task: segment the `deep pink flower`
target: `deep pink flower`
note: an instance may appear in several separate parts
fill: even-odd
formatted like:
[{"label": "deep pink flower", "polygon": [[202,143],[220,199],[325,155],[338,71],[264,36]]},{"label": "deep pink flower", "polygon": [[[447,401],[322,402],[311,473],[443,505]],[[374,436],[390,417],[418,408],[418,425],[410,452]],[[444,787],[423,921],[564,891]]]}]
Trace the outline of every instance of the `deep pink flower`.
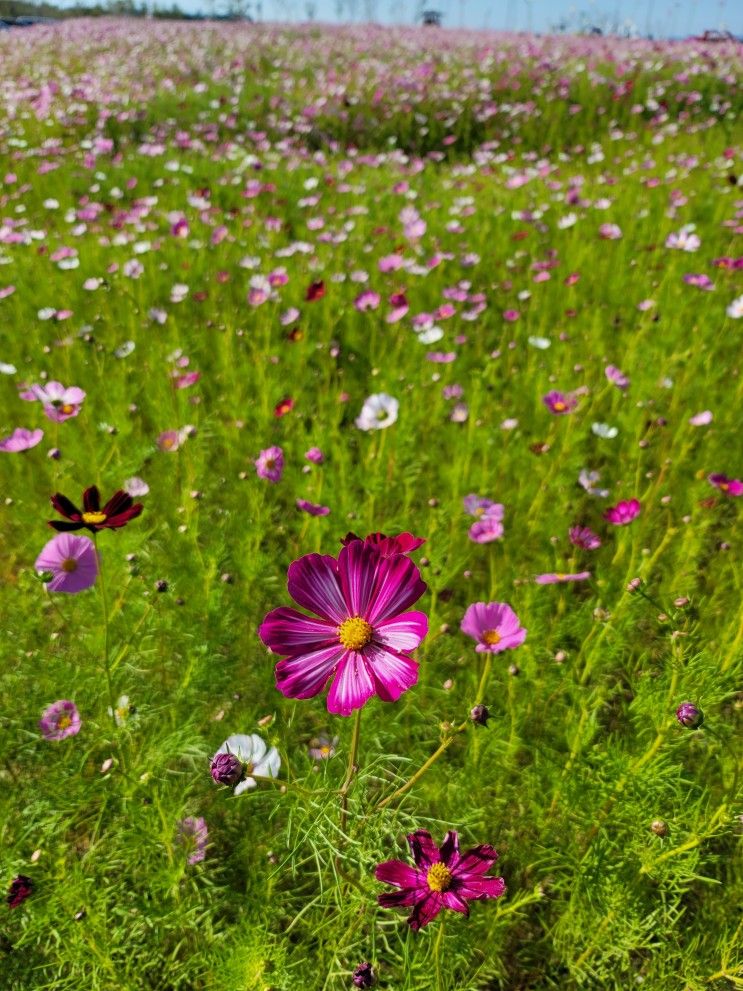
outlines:
[{"label": "deep pink flower", "polygon": [[575,395],[563,393],[558,391],[551,391],[542,398],[542,401],[553,414],[560,415],[564,415],[573,412],[579,403]]},{"label": "deep pink flower", "polygon": [[539,575],[534,579],[536,584],[542,585],[577,582],[589,579],[591,576],[591,571],[584,571],[584,572],[568,574],[569,573],[548,573]]},{"label": "deep pink flower", "polygon": [[11,435],[0,441],[0,452],[11,453],[16,453],[25,451],[34,447],[40,443],[45,433],[40,429],[34,430],[30,430],[23,428],[16,428]]},{"label": "deep pink flower", "polygon": [[385,861],[375,868],[375,879],[394,886],[401,890],[378,895],[378,903],[383,908],[414,906],[408,921],[412,930],[417,931],[430,923],[443,908],[469,915],[468,901],[495,898],[503,894],[506,886],[503,877],[486,876],[499,856],[492,846],[484,844],[460,854],[457,831],[448,831],[440,848],[433,841],[429,831],[419,830],[407,837],[416,867],[399,860]]},{"label": "deep pink flower", "polygon": [[353,541],[363,540],[365,544],[372,546],[384,557],[390,557],[396,554],[411,554],[426,542],[425,538],[418,538],[408,532],[404,532],[395,536],[388,536],[380,532],[373,533],[364,538],[360,538],[350,531],[341,541],[345,547]]},{"label": "deep pink flower", "polygon": [[641,502],[635,498],[627,501],[622,501],[606,510],[603,515],[604,519],[615,525],[625,525],[629,523],[637,517],[641,510]]},{"label": "deep pink flower", "polygon": [[599,536],[588,527],[582,526],[575,526],[570,528],[569,533],[569,538],[572,544],[587,550],[597,550],[601,545],[601,540]]},{"label": "deep pink flower", "polygon": [[296,504],[297,508],[302,511],[307,513],[312,516],[325,516],[329,515],[330,511],[329,507],[313,503],[303,499],[297,499]]},{"label": "deep pink flower", "polygon": [[384,701],[395,701],[418,680],[418,663],[409,656],[427,634],[428,621],[424,612],[405,612],[427,589],[413,561],[401,554],[386,559],[375,548],[357,539],[341,549],[338,559],[318,554],[309,554],[292,563],[288,572],[288,592],[299,605],[317,614],[318,619],[283,606],[268,613],[258,633],[263,641],[275,654],[290,655],[276,665],[276,687],[288,698],[309,698],[318,695],[332,677],[327,703],[328,711],[345,716],[364,705],[375,693]]},{"label": "deep pink flower", "polygon": [[258,476],[274,483],[278,482],[281,478],[284,466],[284,457],[282,448],[277,446],[273,446],[261,451],[259,456],[254,462]]},{"label": "deep pink flower", "polygon": [[7,896],[6,901],[10,909],[19,907],[33,893],[33,883],[32,879],[24,875],[17,875],[10,884]]},{"label": "deep pink flower", "polygon": [[42,574],[51,572],[52,576],[48,583],[47,587],[50,592],[62,592],[74,594],[90,587],[95,583],[98,571],[98,564],[95,548],[90,538],[64,533],[60,533],[46,544],[35,563],[35,569]]},{"label": "deep pink flower", "polygon": [[319,447],[311,447],[306,453],[304,458],[314,464],[322,464],[324,461],[324,455],[322,451]]},{"label": "deep pink flower", "polygon": [[354,305],[357,310],[361,312],[377,309],[381,300],[379,293],[368,289],[361,292],[354,301]]},{"label": "deep pink flower", "polygon": [[49,741],[60,741],[68,737],[76,735],[81,727],[81,719],[74,702],[67,700],[59,700],[45,709],[39,722],[39,727],[44,738]]},{"label": "deep pink flower", "polygon": [[499,653],[507,649],[512,649],[522,644],[526,637],[527,631],[521,627],[518,617],[511,607],[507,603],[493,602],[486,603],[477,602],[467,608],[460,627],[463,632],[477,641],[476,652]]},{"label": "deep pink flower", "polygon": [[713,473],[707,476],[709,482],[727,495],[732,496],[739,496],[743,495],[743,481],[732,479],[723,474],[717,473]]}]

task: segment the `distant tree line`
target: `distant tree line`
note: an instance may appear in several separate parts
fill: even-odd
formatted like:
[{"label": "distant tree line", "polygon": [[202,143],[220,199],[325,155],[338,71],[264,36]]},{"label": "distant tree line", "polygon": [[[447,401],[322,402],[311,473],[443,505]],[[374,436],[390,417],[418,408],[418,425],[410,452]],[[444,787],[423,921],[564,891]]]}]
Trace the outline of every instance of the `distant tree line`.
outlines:
[{"label": "distant tree line", "polygon": [[[33,2],[33,0],[0,0],[0,21],[13,22],[19,19],[64,19],[84,16],[89,17],[109,15],[133,17],[141,17],[150,16],[161,19],[203,19],[204,14],[190,14],[182,10],[175,1],[165,7],[156,3],[136,2],[136,0],[108,0],[104,3],[97,3],[93,5],[83,4],[62,8],[50,2]],[[208,0],[207,5],[213,18],[220,19],[253,20],[251,13],[251,4],[246,0],[229,0],[221,6],[220,13],[216,12],[214,0]]]}]

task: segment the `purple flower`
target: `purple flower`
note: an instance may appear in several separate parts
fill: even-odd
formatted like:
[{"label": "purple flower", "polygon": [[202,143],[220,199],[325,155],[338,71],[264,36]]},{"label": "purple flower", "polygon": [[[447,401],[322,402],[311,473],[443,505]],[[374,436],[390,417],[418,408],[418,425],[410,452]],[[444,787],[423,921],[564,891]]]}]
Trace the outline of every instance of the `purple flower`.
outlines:
[{"label": "purple flower", "polygon": [[496,506],[496,512],[492,513],[488,511],[469,528],[469,538],[474,542],[482,544],[491,542],[502,537],[504,530],[502,522],[501,523],[503,506]]},{"label": "purple flower", "polygon": [[337,736],[331,737],[326,734],[321,734],[311,740],[308,749],[308,753],[311,758],[316,761],[326,760],[334,756],[339,739]]},{"label": "purple flower", "polygon": [[584,581],[591,577],[591,571],[584,571],[584,572],[568,574],[569,573],[548,573],[539,575],[534,579],[536,584],[543,585]]},{"label": "purple flower", "polygon": [[297,508],[302,511],[307,513],[312,516],[327,516],[330,512],[329,507],[313,503],[303,499],[297,499],[296,504]]},{"label": "purple flower", "polygon": [[36,560],[35,569],[42,574],[51,572],[52,576],[48,581],[47,587],[50,592],[63,592],[73,594],[89,588],[95,583],[98,571],[98,564],[95,547],[89,538],[66,533],[60,533],[46,544]]},{"label": "purple flower", "polygon": [[33,385],[28,389],[20,393],[20,398],[29,401],[40,401],[47,417],[56,422],[61,422],[78,415],[86,394],[83,390],[77,387],[71,387],[67,388],[57,381],[50,381],[45,386]]},{"label": "purple flower", "polygon": [[615,506],[611,507],[604,512],[603,516],[605,520],[615,525],[625,525],[629,523],[637,517],[641,511],[641,504],[639,500],[635,499],[620,502]]},{"label": "purple flower", "polygon": [[572,526],[569,531],[569,538],[572,544],[587,550],[597,550],[601,545],[601,540],[599,536],[588,527],[582,526]]},{"label": "purple flower", "polygon": [[213,779],[216,783],[226,785],[232,787],[238,783],[243,775],[243,765],[241,761],[234,753],[226,752],[218,752],[213,758],[210,765],[210,772]]},{"label": "purple flower", "polygon": [[502,504],[499,504],[489,499],[480,497],[475,494],[468,494],[463,501],[464,507],[467,513],[479,519],[487,514],[498,520],[502,519],[504,514],[504,508]]},{"label": "purple flower", "polygon": [[524,643],[527,632],[521,625],[517,615],[508,604],[497,602],[484,603],[478,602],[468,607],[461,623],[461,630],[476,641],[476,652],[499,653],[507,649],[512,649]]},{"label": "purple flower", "polygon": [[626,390],[629,386],[630,382],[629,378],[616,367],[612,365],[608,365],[605,370],[605,374],[608,381],[615,385],[622,390]]},{"label": "purple flower", "polygon": [[322,464],[324,461],[324,455],[321,449],[315,446],[308,450],[305,455],[305,459],[314,464]]},{"label": "purple flower", "polygon": [[353,974],[353,986],[359,988],[372,988],[376,982],[376,978],[371,963],[364,961],[355,968]]},{"label": "purple flower", "polygon": [[192,865],[205,860],[208,837],[208,829],[205,819],[201,817],[192,817],[188,816],[181,820],[178,824],[178,840],[189,852],[188,863]]},{"label": "purple flower", "polygon": [[457,832],[449,830],[439,850],[428,831],[419,830],[407,837],[415,863],[415,867],[398,860],[384,862],[375,867],[376,880],[398,887],[399,891],[378,895],[378,902],[383,908],[414,907],[407,923],[414,932],[430,923],[443,908],[469,915],[468,901],[500,897],[505,891],[504,878],[485,876],[499,856],[492,846],[484,844],[460,854]]},{"label": "purple flower", "polygon": [[24,875],[19,875],[14,878],[9,887],[8,894],[6,898],[7,903],[10,909],[18,908],[33,892],[33,884],[32,879]]},{"label": "purple flower", "polygon": [[679,723],[683,726],[690,729],[696,729],[700,727],[704,721],[704,715],[700,709],[693,703],[688,701],[680,704],[676,711],[676,716]]},{"label": "purple flower", "polygon": [[178,450],[182,440],[180,431],[172,430],[168,430],[161,433],[157,439],[157,446],[161,451],[170,452],[174,452]]},{"label": "purple flower", "polygon": [[401,553],[386,558],[373,546],[357,539],[342,548],[337,559],[313,553],[294,561],[288,571],[288,592],[300,606],[315,613],[319,618],[307,616],[292,608],[281,607],[269,613],[258,631],[262,640],[275,654],[288,655],[276,665],[276,687],[288,698],[310,698],[319,694],[332,678],[327,704],[328,711],[345,716],[364,705],[375,693],[385,702],[395,701],[418,680],[418,663],[408,655],[426,636],[429,623],[424,612],[406,611],[427,590],[416,565]]},{"label": "purple flower", "polygon": [[60,700],[46,707],[38,724],[44,739],[51,741],[60,741],[68,737],[76,735],[81,727],[81,719],[74,702],[67,700]]},{"label": "purple flower", "polygon": [[281,480],[284,466],[284,456],[282,448],[277,445],[261,451],[259,456],[254,462],[258,477],[266,479],[274,484]]},{"label": "purple flower", "polygon": [[574,395],[552,390],[541,399],[544,404],[554,415],[565,415],[574,411],[578,404],[578,400]]},{"label": "purple flower", "polygon": [[34,430],[30,430],[23,428],[16,428],[11,435],[0,441],[0,452],[13,453],[23,452],[34,447],[40,443],[45,433],[40,429]]}]

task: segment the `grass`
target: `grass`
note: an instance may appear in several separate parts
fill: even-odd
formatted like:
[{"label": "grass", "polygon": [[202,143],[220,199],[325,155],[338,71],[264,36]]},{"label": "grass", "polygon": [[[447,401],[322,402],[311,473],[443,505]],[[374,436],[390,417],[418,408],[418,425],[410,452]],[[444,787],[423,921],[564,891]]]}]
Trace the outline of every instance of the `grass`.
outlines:
[{"label": "grass", "polygon": [[[0,142],[5,180],[0,221],[0,285],[16,289],[0,301],[0,360],[17,368],[0,382],[0,432],[42,426],[44,442],[24,454],[2,454],[1,769],[2,877],[31,876],[34,895],[2,918],[0,988],[328,991],[349,987],[355,965],[372,960],[382,987],[402,991],[516,991],[584,988],[713,991],[743,987],[739,914],[741,591],[739,505],[706,482],[709,472],[740,473],[740,328],[725,310],[740,292],[738,271],[712,262],[739,253],[741,156],[735,97],[736,48],[477,35],[351,30],[184,26],[80,21],[1,37]],[[431,633],[418,651],[420,682],[392,706],[373,699],[362,713],[358,765],[340,813],[354,720],[329,715],[322,697],[294,702],[275,691],[273,659],[256,634],[267,610],[290,602],[284,583],[290,561],[313,551],[336,555],[345,532],[411,531],[427,538],[419,560]],[[415,935],[398,912],[377,908],[376,863],[404,854],[406,832],[459,830],[464,845],[494,844],[507,896],[474,905],[468,921],[450,913]],[[140,519],[99,537],[109,622],[104,624],[102,584],[73,597],[48,593],[33,572],[56,490],[74,499],[95,482],[106,496],[135,474],[151,487]],[[281,777],[235,799],[211,782],[208,759],[230,734],[259,732],[282,753]],[[517,651],[494,656],[490,672],[458,626],[470,602],[509,601],[529,633]],[[49,378],[87,391],[79,416],[57,425],[17,397],[18,385]],[[488,305],[470,321],[462,301],[434,345],[418,343],[409,316],[436,310],[463,279]],[[505,504],[504,539],[485,545],[470,542],[462,498],[472,491]],[[84,722],[77,737],[50,744],[36,726],[44,707],[58,698],[74,699]],[[353,425],[365,398],[381,391],[400,399],[398,422],[368,434]],[[206,860],[190,866],[177,829],[184,816],[204,816],[210,831]],[[284,267],[289,280],[261,307],[246,303],[250,278]],[[274,443],[283,447],[287,468],[276,486],[256,476],[253,459]],[[553,417],[540,400],[550,389],[586,389],[574,414]],[[605,525],[604,508],[636,496],[644,508],[629,527]],[[567,528],[580,521],[602,533],[601,549],[584,552],[568,543]],[[665,247],[666,237],[692,222],[702,242],[694,255]],[[428,225],[420,241],[406,241],[398,214],[412,203]],[[706,712],[701,731],[680,727],[674,709],[688,698]],[[176,350],[202,375],[190,389],[172,388]],[[315,763],[306,747],[320,732],[339,737],[335,757]],[[589,582],[538,587],[535,574],[585,570]],[[462,385],[467,420],[453,423],[443,386]],[[608,498],[591,497],[577,482],[581,469],[599,470]],[[390,325],[388,296],[405,290],[411,314]],[[359,313],[352,301],[367,286],[382,294],[380,309]],[[175,453],[158,449],[160,433],[194,427]],[[118,727],[106,711],[125,693],[136,710]],[[75,247],[80,266],[64,270],[49,257],[62,246]],[[297,497],[330,506],[327,518],[299,513]],[[683,275],[705,272],[716,285],[711,293],[683,283]],[[378,261],[398,250],[410,264],[385,275]],[[491,708],[487,729],[467,720],[476,701]],[[606,381],[608,363],[631,377],[625,392]],[[300,310],[298,335],[278,319],[290,306]],[[322,278],[325,298],[306,303],[307,285]],[[311,469],[303,454],[316,444],[327,460]],[[188,236],[173,237],[174,212],[187,217]],[[67,319],[39,319],[42,307],[73,311]],[[457,353],[449,365],[425,360],[436,349]],[[600,224],[619,224],[621,239],[600,239]],[[611,440],[591,431],[595,421],[618,428]],[[695,428],[689,417],[709,408],[712,424]],[[115,144],[86,161],[97,136]],[[135,257],[145,268],[138,279],[121,271]],[[279,419],[273,408],[288,395],[296,406]],[[189,286],[183,302],[170,300],[177,283]],[[626,589],[639,576],[649,600]],[[538,261],[552,278],[535,282]]]}]

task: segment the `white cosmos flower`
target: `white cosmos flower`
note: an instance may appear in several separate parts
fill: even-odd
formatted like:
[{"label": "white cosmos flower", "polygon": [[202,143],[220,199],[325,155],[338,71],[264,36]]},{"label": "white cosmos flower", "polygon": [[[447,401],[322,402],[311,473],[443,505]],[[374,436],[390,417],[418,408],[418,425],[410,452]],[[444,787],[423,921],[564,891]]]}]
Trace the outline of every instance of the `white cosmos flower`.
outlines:
[{"label": "white cosmos flower", "polygon": [[743,317],[743,295],[730,302],[732,303],[727,307],[726,312],[729,317],[733,319],[738,319]]},{"label": "white cosmos flower", "polygon": [[527,339],[529,344],[537,349],[544,350],[548,349],[551,345],[551,340],[545,337],[531,336]]},{"label": "white cosmos flower", "polygon": [[133,476],[125,481],[123,487],[124,491],[134,498],[140,497],[148,494],[150,490],[148,484],[141,478],[137,476]]},{"label": "white cosmos flower", "polygon": [[397,399],[384,393],[370,395],[365,401],[360,414],[355,421],[357,428],[366,431],[387,428],[396,422],[398,417],[399,403]]},{"label": "white cosmos flower", "polygon": [[618,435],[618,428],[609,425],[605,423],[594,422],[592,425],[592,432],[597,436],[607,439],[612,439]]},{"label": "white cosmos flower", "polygon": [[218,750],[217,754],[226,753],[234,754],[244,766],[244,776],[234,789],[234,794],[238,795],[257,786],[256,777],[277,777],[281,764],[279,753],[275,747],[268,748],[264,740],[257,734],[246,735],[238,734],[229,737]]},{"label": "white cosmos flower", "polygon": [[444,335],[442,328],[434,325],[418,334],[417,339],[421,344],[428,345],[435,343],[442,339]]}]

